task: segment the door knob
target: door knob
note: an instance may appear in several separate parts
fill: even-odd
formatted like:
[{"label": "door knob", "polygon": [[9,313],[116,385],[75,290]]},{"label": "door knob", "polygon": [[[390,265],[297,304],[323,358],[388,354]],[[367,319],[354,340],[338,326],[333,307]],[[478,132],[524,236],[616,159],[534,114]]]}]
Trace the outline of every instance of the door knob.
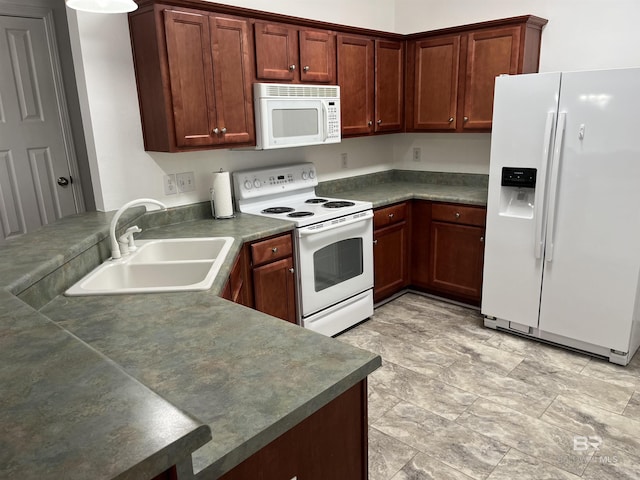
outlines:
[{"label": "door knob", "polygon": [[469,120],[469,117],[465,117],[467,116],[463,117],[463,121],[466,122]]},{"label": "door knob", "polygon": [[67,186],[70,184],[70,180],[65,177],[59,177],[57,180],[58,185],[63,186]]},{"label": "door knob", "polygon": [[454,121],[454,117],[450,117],[448,121],[450,122],[448,123],[452,123]]},{"label": "door knob", "polygon": [[381,125],[382,124],[382,120],[380,118],[377,122],[378,125]]},{"label": "door knob", "polygon": [[303,67],[304,72],[308,72],[310,69],[311,68],[307,65]]},{"label": "door knob", "polygon": [[297,65],[293,64],[289,66],[289,70],[293,72],[296,68],[296,66]]},{"label": "door knob", "polygon": [[368,122],[368,126],[372,126],[373,123],[370,119]]}]

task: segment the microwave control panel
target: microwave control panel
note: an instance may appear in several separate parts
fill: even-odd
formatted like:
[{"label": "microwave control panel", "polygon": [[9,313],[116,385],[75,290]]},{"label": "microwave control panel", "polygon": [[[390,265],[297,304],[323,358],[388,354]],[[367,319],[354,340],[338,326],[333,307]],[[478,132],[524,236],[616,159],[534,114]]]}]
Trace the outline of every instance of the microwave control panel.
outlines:
[{"label": "microwave control panel", "polygon": [[327,115],[327,138],[340,138],[341,132],[340,121],[340,117],[339,100],[332,100],[326,102]]}]

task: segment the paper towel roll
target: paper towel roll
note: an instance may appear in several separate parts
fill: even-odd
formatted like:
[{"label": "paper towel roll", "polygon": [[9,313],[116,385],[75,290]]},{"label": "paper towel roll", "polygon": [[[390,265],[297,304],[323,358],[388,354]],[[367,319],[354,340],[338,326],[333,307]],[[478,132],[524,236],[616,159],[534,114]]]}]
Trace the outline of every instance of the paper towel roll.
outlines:
[{"label": "paper towel roll", "polygon": [[221,171],[217,172],[213,172],[213,179],[211,192],[212,194],[212,212],[215,218],[230,218],[234,216],[231,189],[231,185],[230,172]]}]

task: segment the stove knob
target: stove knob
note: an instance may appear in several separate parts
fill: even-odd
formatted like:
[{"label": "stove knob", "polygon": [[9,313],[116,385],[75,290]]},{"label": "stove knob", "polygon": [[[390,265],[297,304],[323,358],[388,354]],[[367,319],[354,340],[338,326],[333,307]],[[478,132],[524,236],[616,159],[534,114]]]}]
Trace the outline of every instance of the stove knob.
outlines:
[{"label": "stove knob", "polygon": [[249,180],[246,180],[244,183],[244,185],[245,189],[249,190],[251,189],[253,185],[252,184]]},{"label": "stove knob", "polygon": [[261,187],[261,183],[259,179],[255,179],[253,183],[253,185],[255,188],[259,188]]},{"label": "stove knob", "polygon": [[314,170],[310,170],[309,173],[309,177],[310,179],[314,179],[315,177],[315,172]]},{"label": "stove knob", "polygon": [[303,180],[307,180],[308,179],[308,175],[306,171],[303,171],[301,176]]}]

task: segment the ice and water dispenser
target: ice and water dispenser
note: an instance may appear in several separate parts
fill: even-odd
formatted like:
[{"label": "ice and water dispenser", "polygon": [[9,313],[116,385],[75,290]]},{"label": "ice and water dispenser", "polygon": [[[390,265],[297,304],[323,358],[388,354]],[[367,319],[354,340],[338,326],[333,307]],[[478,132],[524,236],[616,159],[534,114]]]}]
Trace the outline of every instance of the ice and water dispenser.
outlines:
[{"label": "ice and water dispenser", "polygon": [[500,206],[499,215],[506,216],[524,218],[533,218],[535,199],[536,176],[537,170],[533,168],[503,167],[502,172],[501,185]]}]

